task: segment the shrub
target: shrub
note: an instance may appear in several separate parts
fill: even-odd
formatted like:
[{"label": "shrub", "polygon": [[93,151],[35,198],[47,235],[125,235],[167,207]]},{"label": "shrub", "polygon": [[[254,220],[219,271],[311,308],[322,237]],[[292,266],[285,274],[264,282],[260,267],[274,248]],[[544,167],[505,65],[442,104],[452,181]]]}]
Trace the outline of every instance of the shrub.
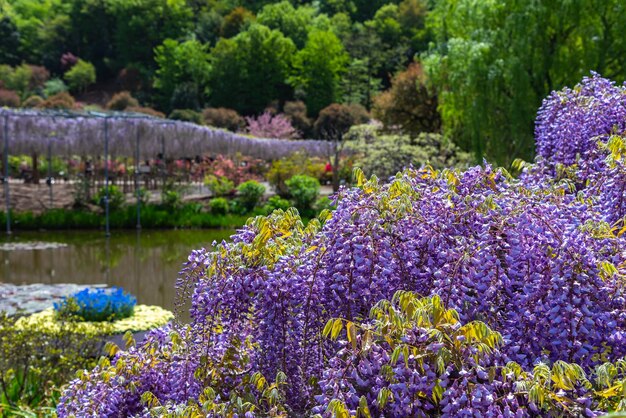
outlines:
[{"label": "shrub", "polygon": [[43,92],[44,96],[48,98],[57,94],[67,92],[68,88],[62,79],[57,78],[53,78],[53,79],[46,81],[44,85]]},{"label": "shrub", "polygon": [[[591,417],[624,409],[626,313],[623,277],[626,273],[626,237],[621,223],[612,223],[593,181],[579,189],[567,179],[527,172],[522,180],[513,179],[507,171],[486,165],[466,170],[407,169],[388,184],[366,178],[359,169],[355,173],[357,188],[339,191],[336,210],[306,224],[291,210],[253,219],[216,252],[193,251],[182,274],[180,291],[193,287],[189,326],[153,333],[145,345],[119,355],[113,365],[96,369],[71,383],[60,404],[58,416],[155,414],[186,409],[191,414],[219,415],[219,411],[242,414],[310,416],[317,413],[332,416],[523,416]],[[599,173],[610,188],[623,192],[625,138],[615,133],[598,147],[607,167]],[[603,121],[610,116],[600,113],[593,116]],[[99,399],[116,399],[105,405]]]},{"label": "shrub", "polygon": [[281,139],[293,139],[299,137],[300,135],[291,124],[290,120],[285,115],[273,115],[269,112],[265,112],[257,118],[248,117],[246,118],[247,124],[247,133],[258,138]]},{"label": "shrub", "polygon": [[3,106],[9,107],[16,108],[20,106],[20,98],[17,93],[11,90],[0,89],[0,107],[5,107]]},{"label": "shrub", "polygon": [[285,211],[289,209],[292,205],[290,201],[275,195],[270,197],[266,203],[263,208],[263,212],[269,215],[276,210],[280,210]]},{"label": "shrub", "polygon": [[[113,185],[109,185],[108,189],[109,191],[108,201],[110,210],[116,210],[120,208],[124,205],[125,201],[125,197],[123,193],[117,186]],[[94,198],[94,203],[98,205],[104,209],[106,205],[106,193],[107,187],[102,187],[104,188],[99,189]]]},{"label": "shrub", "polygon": [[321,111],[314,125],[315,134],[320,138],[326,139],[337,140],[341,141],[344,134],[348,132],[351,127],[365,123],[369,120],[369,116],[366,110],[362,106],[355,104],[346,105],[342,104],[332,104]]},{"label": "shrub", "polygon": [[24,63],[14,68],[12,73],[8,81],[7,87],[19,93],[20,96],[23,97],[27,96],[29,92],[29,86],[31,82],[32,74],[32,69],[29,65]]},{"label": "shrub", "polygon": [[41,96],[35,95],[29,97],[23,102],[22,103],[22,107],[25,108],[35,108],[40,107],[44,104],[44,100]]},{"label": "shrub", "polygon": [[[599,231],[590,224],[597,215],[596,209],[564,198],[560,186],[547,183],[533,189],[488,166],[467,171],[407,170],[391,184],[380,184],[357,173],[358,188],[340,192],[337,210],[321,224],[314,220],[306,227],[293,212],[276,212],[268,218],[257,218],[216,252],[193,251],[181,279],[194,285],[190,327],[155,333],[144,347],[120,355],[118,362],[107,369],[95,370],[70,385],[59,408],[60,417],[105,409],[92,399],[115,395],[119,402],[106,405],[114,416],[122,407],[128,415],[145,411],[134,388],[145,386],[168,412],[179,406],[222,404],[226,409],[244,402],[266,409],[260,390],[255,396],[246,390],[251,382],[284,382],[275,388],[277,402],[293,414],[305,416],[344,409],[352,416],[367,406],[372,416],[461,416],[476,412],[488,417],[518,413],[522,416],[581,416],[586,409],[604,411],[623,396],[599,393],[625,380],[626,376],[615,364],[600,364],[623,357],[624,299],[621,290],[625,257],[623,237],[596,238]],[[608,375],[594,366],[614,371],[606,381],[595,377]],[[125,376],[122,385],[110,376]],[[170,388],[189,387],[185,394]],[[580,361],[580,367],[565,362]]]},{"label": "shrub", "polygon": [[203,162],[202,171],[220,177],[224,177],[233,182],[235,186],[249,180],[261,180],[266,169],[264,160],[247,157],[238,154],[233,157],[227,157],[223,155],[219,155],[214,158],[207,159]]},{"label": "shrub", "polygon": [[75,91],[81,92],[96,81],[96,75],[95,68],[92,64],[81,59],[80,59],[65,73],[64,77],[70,88]]},{"label": "shrub", "polygon": [[250,180],[241,184],[237,187],[238,195],[238,201],[245,210],[245,211],[250,212],[258,205],[266,190],[265,187],[256,181]]},{"label": "shrub", "polygon": [[41,105],[42,108],[53,109],[72,109],[76,107],[76,103],[73,97],[67,92],[61,92],[47,98]]},{"label": "shrub", "polygon": [[387,179],[409,166],[420,167],[428,164],[437,169],[452,168],[468,168],[473,159],[471,154],[463,152],[448,139],[439,134],[433,133],[422,133],[414,138],[404,134],[383,134],[378,126],[372,125],[360,125],[352,128],[346,137],[348,141],[347,145],[353,152],[356,158],[355,164],[361,168],[368,175],[375,175],[382,179]]},{"label": "shrub", "polygon": [[135,107],[139,107],[139,102],[127,91],[123,91],[115,94],[107,104],[106,107],[107,109],[117,111],[123,111],[128,108]]},{"label": "shrub", "polygon": [[218,128],[226,129],[233,132],[237,132],[244,128],[246,124],[245,119],[236,112],[235,110],[223,108],[208,108],[203,110],[202,116],[206,125]]},{"label": "shrub", "polygon": [[220,197],[210,199],[209,204],[210,212],[217,215],[226,215],[229,211],[229,202],[226,198]]},{"label": "shrub", "polygon": [[204,184],[208,187],[212,194],[212,195],[216,197],[229,196],[233,194],[235,190],[234,182],[225,177],[221,176],[210,175],[205,177]]},{"label": "shrub", "polygon": [[60,61],[61,65],[62,68],[67,71],[67,70],[71,69],[74,65],[76,65],[79,59],[75,55],[70,52],[65,52],[67,53],[62,54]]},{"label": "shrub", "polygon": [[190,109],[175,109],[169,114],[169,119],[185,121],[190,122],[197,124],[202,125],[203,123],[202,115],[200,113]]},{"label": "shrub", "polygon": [[316,178],[304,175],[296,175],[285,182],[290,195],[294,202],[295,207],[304,214],[310,214],[313,204],[319,196],[320,188],[320,183]]},{"label": "shrub", "polygon": [[167,181],[164,185],[161,194],[161,203],[164,207],[172,209],[176,209],[181,207],[182,203],[182,191],[181,187],[177,186],[174,181]]},{"label": "shrub", "polygon": [[304,153],[298,152],[282,159],[273,161],[271,167],[266,176],[267,180],[274,188],[277,194],[282,197],[289,197],[289,192],[285,182],[294,175],[305,174],[321,180],[325,174],[325,164],[318,160],[313,160]]},{"label": "shrub", "polygon": [[0,416],[49,417],[55,416],[54,410],[65,384],[75,377],[76,371],[93,368],[100,353],[101,341],[93,336],[74,332],[75,323],[67,322],[61,324],[57,332],[53,334],[42,333],[39,320],[25,326],[16,327],[17,317],[7,317],[5,313],[0,312]]},{"label": "shrub", "polygon": [[307,115],[307,111],[306,104],[301,101],[289,101],[285,103],[283,110],[284,114],[290,119],[292,125],[303,137],[307,138],[311,136],[313,124],[311,120]]},{"label": "shrub", "polygon": [[42,66],[38,66],[30,65],[31,75],[29,81],[29,91],[36,91],[40,92],[43,87],[44,89],[45,83],[50,79],[50,73],[46,68]]},{"label": "shrub", "polygon": [[159,111],[149,107],[142,107],[140,106],[136,107],[132,106],[125,109],[127,112],[131,112],[140,113],[159,118],[165,118],[165,114]]},{"label": "shrub", "polygon": [[0,64],[0,88],[4,88],[8,89],[11,83],[11,77],[13,73],[13,69],[10,65],[4,64]]},{"label": "shrub", "polygon": [[85,289],[65,298],[60,303],[55,303],[54,308],[59,319],[67,320],[95,322],[101,322],[106,321],[111,322],[129,317],[133,314],[136,303],[136,298],[118,287],[111,289]]}]

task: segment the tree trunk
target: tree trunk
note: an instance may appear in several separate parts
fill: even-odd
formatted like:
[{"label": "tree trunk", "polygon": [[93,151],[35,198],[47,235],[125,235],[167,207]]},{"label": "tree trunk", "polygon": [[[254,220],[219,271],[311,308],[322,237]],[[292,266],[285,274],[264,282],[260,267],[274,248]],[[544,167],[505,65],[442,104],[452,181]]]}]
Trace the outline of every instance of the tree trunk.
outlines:
[{"label": "tree trunk", "polygon": [[340,182],[339,176],[340,152],[339,145],[338,141],[335,141],[335,147],[334,160],[332,170],[332,176],[333,190],[335,193],[339,190]]}]

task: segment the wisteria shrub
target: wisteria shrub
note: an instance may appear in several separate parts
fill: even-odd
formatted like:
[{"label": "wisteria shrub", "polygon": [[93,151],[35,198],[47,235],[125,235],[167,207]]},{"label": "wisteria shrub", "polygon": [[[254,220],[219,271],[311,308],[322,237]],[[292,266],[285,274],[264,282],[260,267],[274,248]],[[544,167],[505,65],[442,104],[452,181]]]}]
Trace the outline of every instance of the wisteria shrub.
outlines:
[{"label": "wisteria shrub", "polygon": [[[199,364],[198,352],[213,358],[212,350],[237,338],[251,341],[249,370],[271,380],[279,373],[285,373],[284,400],[289,413],[307,414],[314,410],[323,412],[335,400],[323,396],[330,384],[329,368],[336,368],[345,346],[322,337],[322,331],[330,318],[342,318],[353,323],[365,323],[371,307],[381,300],[392,298],[397,291],[410,291],[426,296],[437,295],[447,309],[455,309],[460,323],[480,321],[501,334],[498,365],[515,362],[521,382],[495,381],[477,367],[466,381],[453,372],[446,384],[450,403],[463,403],[464,385],[484,382],[484,388],[474,394],[486,404],[489,397],[512,396],[517,401],[501,406],[530,405],[526,392],[517,386],[536,378],[532,367],[543,361],[549,369],[560,362],[580,364],[573,367],[580,381],[598,365],[624,356],[624,301],[622,279],[626,254],[618,234],[607,233],[594,202],[565,193],[559,184],[533,188],[510,178],[505,171],[486,167],[463,171],[407,170],[387,185],[356,175],[359,187],[339,193],[336,210],[305,226],[294,212],[276,212],[267,218],[257,218],[215,252],[195,251],[180,279],[193,287],[191,305],[192,332],[183,342],[195,346],[186,354],[153,354],[145,347],[119,357],[113,369],[97,370],[67,391],[59,412],[80,411],[82,403],[118,391],[115,381],[102,377],[135,356],[140,356],[143,367],[129,365],[123,382],[131,382],[128,373],[139,368],[133,384],[138,391],[119,396],[129,414],[141,414],[146,405],[140,402],[140,392],[148,390],[163,404],[186,404],[191,399],[197,403],[207,383],[197,379],[197,373],[211,373]],[[381,348],[378,365],[371,364],[372,380],[385,379],[387,361]],[[597,401],[584,391],[586,383],[573,384],[584,399],[572,398],[583,410]],[[417,396],[419,386],[409,386],[395,394],[401,412],[406,405],[400,396]],[[339,392],[336,397],[350,408],[355,398]],[[379,394],[363,394],[370,404]],[[445,408],[440,398],[434,408]],[[186,387],[184,394],[174,388]],[[404,416],[391,411],[388,416]]]},{"label": "wisteria shrub", "polygon": [[571,166],[575,164],[579,167],[579,179],[583,181],[596,171],[603,171],[605,154],[598,149],[598,142],[606,142],[611,134],[624,134],[626,130],[626,85],[618,86],[613,82],[593,72],[592,77],[585,77],[579,85],[554,92],[544,100],[536,121],[535,135],[540,165],[544,165],[551,175],[556,175],[558,166]]},{"label": "wisteria shrub", "polygon": [[[305,225],[293,209],[254,219],[214,252],[194,250],[179,279],[179,293],[191,296],[190,326],[156,330],[144,345],[117,354],[111,365],[104,364],[71,383],[58,408],[59,416],[181,416],[197,414],[209,416],[376,416],[592,417],[626,409],[626,339],[625,287],[626,259],[623,222],[625,140],[612,122],[608,131],[595,130],[580,139],[590,151],[571,161],[543,152],[566,138],[551,127],[580,123],[581,128],[611,119],[614,106],[598,106],[591,112],[556,112],[551,121],[545,106],[538,120],[539,163],[519,179],[487,164],[467,170],[406,169],[384,184],[355,170],[356,188],[341,190],[335,199],[336,208]],[[582,102],[605,103],[607,84],[597,76],[582,82],[597,85]]]}]

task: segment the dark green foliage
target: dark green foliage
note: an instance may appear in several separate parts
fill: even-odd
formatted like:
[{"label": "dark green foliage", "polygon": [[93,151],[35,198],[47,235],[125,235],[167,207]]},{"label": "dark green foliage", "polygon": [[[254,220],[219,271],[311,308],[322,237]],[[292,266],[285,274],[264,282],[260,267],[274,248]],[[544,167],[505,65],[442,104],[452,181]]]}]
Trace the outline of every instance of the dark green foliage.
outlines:
[{"label": "dark green foliage", "polygon": [[229,212],[230,208],[229,207],[229,203],[227,199],[222,197],[218,197],[210,200],[209,203],[210,213],[217,215],[225,215]]},{"label": "dark green foliage", "polygon": [[203,124],[203,120],[202,116],[199,112],[189,109],[176,109],[169,114],[169,119],[185,121],[192,122],[198,124]]},{"label": "dark green foliage", "polygon": [[439,95],[444,132],[452,136],[465,150],[473,151],[480,160],[484,156],[501,164],[509,163],[518,156],[529,160],[534,150],[533,132],[535,113],[546,95],[567,85],[573,85],[592,70],[622,83],[626,74],[626,61],[620,59],[626,52],[626,39],[623,29],[626,18],[626,4],[621,0],[575,0],[570,2],[502,0],[494,3],[465,0],[443,0],[434,3],[434,8],[428,15],[427,26],[433,32],[435,44],[425,62]]},{"label": "dark green foliage", "polygon": [[3,16],[0,20],[0,38],[2,41],[0,44],[0,63],[11,65],[16,65],[20,63],[20,58],[18,54],[20,42],[20,35],[17,27],[14,21],[8,16]]},{"label": "dark green foliage", "polygon": [[341,75],[345,72],[349,57],[338,37],[331,31],[316,30],[309,33],[305,47],[295,55],[293,64],[294,68],[290,83],[294,88],[302,91],[307,107],[312,115],[316,115],[324,108],[339,99]]},{"label": "dark green foliage", "polygon": [[211,67],[209,63],[209,57],[206,46],[195,40],[188,41],[180,43],[171,39],[167,39],[155,49],[155,60],[158,66],[154,83],[155,88],[160,92],[160,102],[163,109],[199,109],[208,91],[208,79]]},{"label": "dark green foliage", "polygon": [[286,183],[290,195],[296,208],[305,216],[311,216],[313,211],[313,205],[319,196],[320,188],[320,183],[316,178],[304,175],[297,175],[286,181]]},{"label": "dark green foliage", "polygon": [[259,24],[252,24],[247,30],[230,39],[221,39],[211,52],[211,62],[212,66],[210,83],[211,87],[210,102],[213,106],[230,108],[245,114],[257,114],[262,112],[269,103],[276,99],[283,100],[289,97],[289,89],[285,82],[287,78],[295,50],[294,43],[280,32]]},{"label": "dark green foliage", "polygon": [[237,187],[238,197],[238,202],[246,212],[250,212],[258,205],[266,190],[265,187],[258,182],[253,180],[249,180],[241,184]]},{"label": "dark green foliage", "polygon": [[[108,188],[108,204],[110,210],[116,210],[122,207],[125,201],[125,197],[122,191],[118,187],[114,185],[110,185]],[[103,187],[98,191],[94,197],[93,202],[99,206],[104,209],[106,204],[107,192],[107,188]]]},{"label": "dark green foliage", "polygon": [[214,175],[210,175],[205,178],[205,184],[209,189],[214,197],[218,197],[231,196],[235,190],[235,186],[234,182],[230,180],[226,177],[219,177]]},{"label": "dark green foliage", "polygon": [[269,214],[276,210],[281,210],[285,211],[292,206],[290,200],[284,199],[279,196],[273,196],[268,199],[266,204],[264,205],[263,210],[264,213]]},{"label": "dark green foliage", "polygon": [[77,63],[69,70],[64,75],[64,77],[72,91],[82,92],[90,85],[96,81],[96,76],[95,67],[90,63],[79,59]]},{"label": "dark green foliage", "polygon": [[[174,209],[159,205],[150,204],[141,207],[141,224],[143,228],[234,228],[243,226],[250,215],[236,215],[232,214],[218,215],[202,211],[202,208],[195,204],[187,204]],[[54,230],[77,229],[103,229],[105,220],[103,214],[82,210],[53,209],[38,215],[27,212],[17,213],[11,212],[11,225],[13,230]],[[136,227],[137,222],[135,205],[110,212],[110,227],[114,229],[132,229]],[[0,212],[0,221],[3,225],[7,222],[4,212]]]}]

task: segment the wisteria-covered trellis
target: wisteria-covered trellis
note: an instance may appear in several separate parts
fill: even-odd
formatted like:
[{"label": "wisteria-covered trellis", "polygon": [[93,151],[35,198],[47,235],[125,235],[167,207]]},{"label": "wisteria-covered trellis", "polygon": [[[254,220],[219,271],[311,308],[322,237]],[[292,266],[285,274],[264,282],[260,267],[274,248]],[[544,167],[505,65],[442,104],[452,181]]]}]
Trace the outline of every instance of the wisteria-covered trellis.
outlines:
[{"label": "wisteria-covered trellis", "polygon": [[[160,119],[143,114],[120,112],[113,112],[30,110],[0,109],[0,116],[3,126],[4,152],[4,185],[7,220],[7,233],[10,233],[10,211],[8,158],[9,154],[47,153],[49,158],[53,155],[58,156],[87,155],[103,155],[105,163],[105,190],[106,234],[109,235],[108,208],[108,162],[110,156],[121,156],[134,157],[137,164],[140,155],[166,155],[173,158],[185,158],[207,154],[233,155],[238,153],[257,158],[268,160],[277,159],[301,150],[312,156],[328,156],[332,146],[330,142],[318,140],[297,141],[254,138],[187,122]],[[136,168],[135,182],[139,172]],[[140,222],[138,205],[138,227]]]}]

